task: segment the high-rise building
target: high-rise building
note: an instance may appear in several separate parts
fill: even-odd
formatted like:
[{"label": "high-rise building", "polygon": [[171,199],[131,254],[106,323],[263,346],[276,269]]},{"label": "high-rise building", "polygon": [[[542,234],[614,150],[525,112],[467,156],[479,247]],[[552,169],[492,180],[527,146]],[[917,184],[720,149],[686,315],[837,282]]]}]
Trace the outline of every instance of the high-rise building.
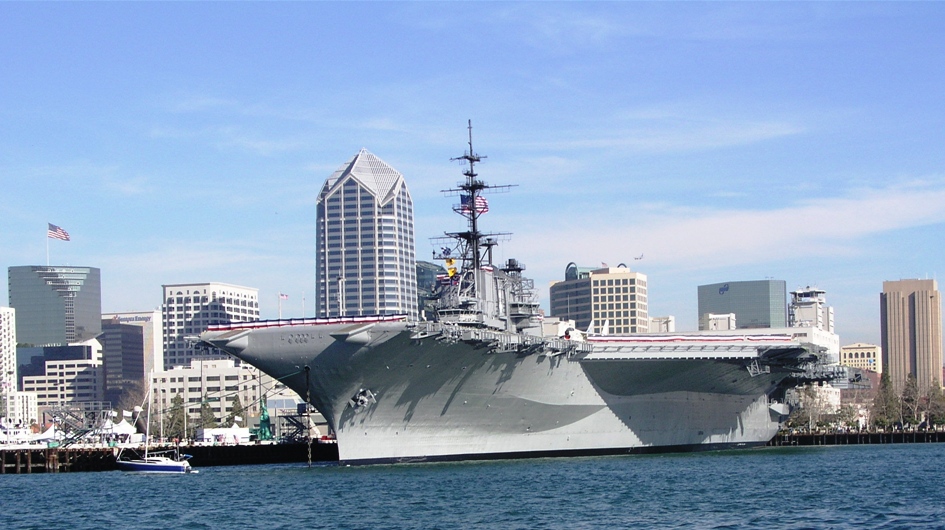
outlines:
[{"label": "high-rise building", "polygon": [[717,315],[734,314],[737,329],[756,328],[783,328],[787,326],[786,282],[782,280],[758,280],[756,281],[737,281],[698,286],[698,311],[700,330],[704,330],[704,323],[709,321],[703,317],[710,313]]},{"label": "high-rise building", "polygon": [[17,339],[19,343],[37,346],[70,344],[94,338],[101,333],[101,292],[100,269],[91,267],[41,266],[15,266],[8,269],[9,304],[16,309]]},{"label": "high-rise building", "polygon": [[883,369],[888,372],[894,388],[901,391],[908,376],[914,376],[920,390],[925,389],[932,385],[941,386],[943,367],[941,299],[936,280],[906,279],[897,281],[884,281],[880,299],[882,356]]},{"label": "high-rise building", "polygon": [[550,288],[550,298],[551,316],[564,320],[573,320],[578,329],[585,330],[591,327],[593,332],[621,335],[649,332],[647,285],[647,276],[641,273],[632,271],[622,264],[617,267],[604,267],[595,269],[578,267],[572,262],[566,267],[565,280],[553,283]]},{"label": "high-rise building", "polygon": [[[143,356],[143,371],[141,375],[141,379],[150,372],[164,369],[162,311],[147,311],[112,313],[103,313],[102,317],[104,334],[106,323],[135,326],[141,328],[140,334],[142,343],[140,348],[136,345],[132,348],[136,350],[140,349]],[[105,361],[107,366],[109,356],[112,351],[107,344],[103,344]],[[133,361],[136,365],[138,360]]]},{"label": "high-rise building", "polygon": [[193,359],[231,358],[219,351],[195,351],[191,339],[204,331],[212,324],[255,321],[259,319],[258,289],[221,283],[168,284],[163,286],[163,325],[164,369],[169,369],[176,366],[189,366]]},{"label": "high-rise building", "polygon": [[355,316],[404,313],[416,317],[418,308],[412,199],[401,174],[367,150],[363,149],[327,179],[317,202],[316,313],[320,317]]},{"label": "high-rise building", "polygon": [[17,391],[16,362],[16,346],[15,309],[7,307],[0,307],[0,421],[7,416],[7,401],[13,392]]},{"label": "high-rise building", "polygon": [[586,331],[592,320],[592,295],[590,275],[593,268],[578,267],[573,261],[566,266],[564,281],[553,281],[549,289],[549,303],[551,316],[564,320],[573,320],[577,328]]},{"label": "high-rise building", "polygon": [[144,376],[143,331],[141,327],[107,321],[103,321],[103,332],[99,339],[103,347],[104,385],[104,399],[113,403],[119,402],[123,394],[131,388],[137,386],[144,387],[145,383]]},{"label": "high-rise building", "polygon": [[16,348],[15,309],[7,307],[0,307],[0,392],[16,389]]},{"label": "high-rise building", "polygon": [[117,318],[103,318],[102,325],[102,335],[98,338],[102,345],[104,372],[105,400],[114,404],[120,402],[127,391],[134,391],[139,392],[147,387],[145,377],[148,372],[145,367],[144,327],[136,325],[123,323]]}]

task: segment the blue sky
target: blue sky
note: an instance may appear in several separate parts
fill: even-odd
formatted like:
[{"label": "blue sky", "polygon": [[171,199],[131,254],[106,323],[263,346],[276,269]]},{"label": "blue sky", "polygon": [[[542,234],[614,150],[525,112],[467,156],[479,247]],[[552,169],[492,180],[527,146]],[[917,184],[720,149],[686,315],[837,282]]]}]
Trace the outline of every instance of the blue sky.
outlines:
[{"label": "blue sky", "polygon": [[943,262],[942,230],[945,219],[945,106],[945,3],[0,3],[0,267],[46,263],[46,222],[69,230],[72,242],[49,241],[50,263],[101,267],[105,312],[159,308],[162,284],[217,281],[260,288],[262,317],[277,317],[279,291],[289,295],[282,315],[297,316],[313,307],[315,202],[324,180],[363,146],[403,173],[414,198],[418,257],[430,256],[430,238],[463,226],[440,191],[461,180],[461,167],[450,160],[465,150],[467,118],[473,121],[475,150],[487,156],[479,175],[491,184],[517,184],[510,193],[492,194],[484,229],[514,232],[497,256],[522,260],[547,305],[547,287],[573,261],[585,266],[625,263],[649,277],[650,315],[675,315],[679,330],[696,329],[696,286],[733,280],[784,279],[789,290],[810,285],[826,290],[842,343],[879,341],[879,295],[884,280],[936,277]]}]

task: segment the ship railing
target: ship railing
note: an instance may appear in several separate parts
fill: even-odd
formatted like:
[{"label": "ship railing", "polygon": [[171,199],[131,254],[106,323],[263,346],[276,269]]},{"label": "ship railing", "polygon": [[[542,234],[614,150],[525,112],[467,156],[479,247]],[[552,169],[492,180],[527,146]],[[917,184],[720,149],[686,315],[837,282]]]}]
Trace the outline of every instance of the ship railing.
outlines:
[{"label": "ship railing", "polygon": [[674,343],[716,343],[720,344],[737,343],[788,345],[798,345],[789,335],[589,335],[586,340],[605,343],[609,342],[618,343],[653,344],[660,345]]},{"label": "ship railing", "polygon": [[312,318],[266,320],[217,324],[208,325],[207,331],[223,331],[249,329],[261,329],[294,326],[328,325],[337,324],[357,324],[387,322],[405,321],[409,318],[407,314],[396,314],[392,315],[378,315],[346,317]]}]

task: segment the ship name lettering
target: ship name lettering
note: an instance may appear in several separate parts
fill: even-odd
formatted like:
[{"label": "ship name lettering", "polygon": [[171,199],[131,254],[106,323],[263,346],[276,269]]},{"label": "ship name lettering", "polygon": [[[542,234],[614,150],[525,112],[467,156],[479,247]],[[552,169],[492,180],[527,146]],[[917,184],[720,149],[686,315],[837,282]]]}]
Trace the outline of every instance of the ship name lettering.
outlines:
[{"label": "ship name lettering", "polygon": [[283,336],[282,340],[290,344],[299,344],[308,343],[311,338],[313,337],[309,334],[303,333],[294,333]]}]

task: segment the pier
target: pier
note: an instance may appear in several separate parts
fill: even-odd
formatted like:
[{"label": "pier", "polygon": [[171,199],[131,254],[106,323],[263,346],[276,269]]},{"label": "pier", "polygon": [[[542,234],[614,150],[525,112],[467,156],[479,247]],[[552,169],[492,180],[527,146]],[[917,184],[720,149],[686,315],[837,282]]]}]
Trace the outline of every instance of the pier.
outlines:
[{"label": "pier", "polygon": [[[337,444],[312,443],[310,453],[306,443],[291,444],[215,445],[181,446],[180,452],[192,455],[191,464],[195,468],[212,466],[290,463],[307,463],[310,455],[312,462],[333,462],[338,460]],[[117,469],[115,461],[119,450],[113,447],[85,448],[36,447],[24,448],[0,449],[0,474],[20,474],[95,471],[109,471]],[[154,447],[155,451],[170,448]]]},{"label": "pier", "polygon": [[806,446],[846,445],[889,444],[914,443],[938,443],[945,442],[945,432],[937,431],[892,431],[888,432],[845,432],[801,433],[780,433],[767,444],[769,447]]},{"label": "pier", "polygon": [[59,472],[97,471],[115,469],[115,453],[113,448],[54,448],[28,448],[0,449],[0,474],[61,473]]}]

